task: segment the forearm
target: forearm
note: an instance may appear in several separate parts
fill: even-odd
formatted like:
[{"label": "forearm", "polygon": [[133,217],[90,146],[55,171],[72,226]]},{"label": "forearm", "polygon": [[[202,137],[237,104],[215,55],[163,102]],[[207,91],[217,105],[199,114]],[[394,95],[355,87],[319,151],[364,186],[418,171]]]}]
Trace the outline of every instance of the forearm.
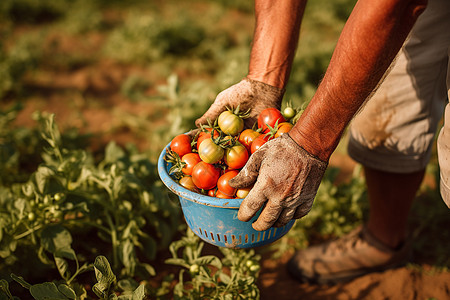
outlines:
[{"label": "forearm", "polygon": [[335,149],[345,128],[370,94],[374,90],[398,52],[416,20],[425,7],[424,1],[360,0],[356,5],[341,34],[327,71],[313,98],[302,116],[292,130],[290,134],[293,139],[310,153],[326,161]]},{"label": "forearm", "polygon": [[253,42],[250,59],[248,78],[262,82],[283,89],[286,85],[290,74],[293,58],[294,58],[299,36],[300,26],[306,4],[306,0],[285,0],[281,1],[271,0],[255,0],[255,13],[256,21]]}]

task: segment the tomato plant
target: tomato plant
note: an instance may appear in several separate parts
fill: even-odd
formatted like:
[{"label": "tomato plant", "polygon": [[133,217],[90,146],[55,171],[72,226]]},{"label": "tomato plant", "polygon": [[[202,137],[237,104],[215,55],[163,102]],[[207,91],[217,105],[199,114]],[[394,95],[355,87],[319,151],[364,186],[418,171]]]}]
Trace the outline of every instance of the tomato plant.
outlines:
[{"label": "tomato plant", "polygon": [[223,157],[225,152],[223,148],[215,143],[210,137],[209,139],[205,139],[200,145],[198,151],[201,160],[207,163],[212,164],[219,162]]},{"label": "tomato plant", "polygon": [[236,189],[229,185],[229,181],[237,175],[238,175],[239,171],[235,170],[230,170],[219,177],[217,184],[218,191],[219,191],[225,195],[231,197],[235,196],[236,190]]},{"label": "tomato plant", "polygon": [[220,177],[220,170],[211,164],[201,161],[193,168],[192,177],[193,183],[200,189],[208,190],[213,188],[216,186],[218,178]]},{"label": "tomato plant", "polygon": [[262,128],[262,132],[265,133],[269,131],[269,127],[274,128],[277,123],[281,123],[286,121],[285,119],[279,110],[275,108],[266,108],[259,114],[258,119],[258,128]]},{"label": "tomato plant", "polygon": [[180,134],[173,138],[170,145],[170,149],[175,152],[181,157],[186,154],[192,152],[191,145],[191,139],[188,135],[184,134]]},{"label": "tomato plant", "polygon": [[246,163],[247,162],[249,157],[247,149],[242,145],[241,144],[237,144],[225,150],[225,154],[224,158],[225,162],[230,168],[235,169],[239,169],[243,167]]}]

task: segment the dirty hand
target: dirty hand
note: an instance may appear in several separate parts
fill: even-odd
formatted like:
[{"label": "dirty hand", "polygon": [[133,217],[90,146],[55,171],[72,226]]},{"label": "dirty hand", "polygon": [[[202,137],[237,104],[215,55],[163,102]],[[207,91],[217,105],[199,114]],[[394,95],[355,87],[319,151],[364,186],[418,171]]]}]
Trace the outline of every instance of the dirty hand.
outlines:
[{"label": "dirty hand", "polygon": [[230,185],[236,188],[242,188],[254,185],[250,192],[241,204],[238,214],[238,219],[245,222],[250,220],[264,204],[266,204],[258,219],[252,225],[255,230],[262,231],[274,226],[279,227],[286,225],[292,219],[297,219],[306,215],[311,209],[316,193],[324,174],[327,164],[310,154],[296,143],[287,133],[280,137],[267,142],[252,155],[247,163],[237,176],[230,180]]},{"label": "dirty hand", "polygon": [[241,111],[246,111],[251,108],[250,117],[244,120],[244,124],[245,128],[251,128],[256,121],[259,114],[265,108],[273,107],[280,108],[284,90],[278,88],[258,81],[252,80],[248,78],[244,78],[243,80],[218,94],[214,102],[202,117],[198,118],[195,123],[197,127],[204,124],[208,124],[208,119],[212,121],[217,119],[219,115],[229,107],[235,108],[239,105]]}]

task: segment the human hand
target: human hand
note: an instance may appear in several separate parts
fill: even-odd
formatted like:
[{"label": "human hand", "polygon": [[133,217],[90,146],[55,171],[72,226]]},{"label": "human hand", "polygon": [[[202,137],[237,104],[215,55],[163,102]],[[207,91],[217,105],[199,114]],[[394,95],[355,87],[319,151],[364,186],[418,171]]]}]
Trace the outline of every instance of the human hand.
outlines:
[{"label": "human hand", "polygon": [[261,231],[266,230],[272,226],[279,227],[286,225],[292,219],[297,219],[306,215],[311,209],[316,193],[324,174],[327,164],[311,155],[297,144],[287,133],[280,137],[267,142],[252,155],[247,163],[237,176],[230,180],[230,185],[236,188],[248,187],[255,184],[243,201],[238,212],[238,219],[245,222],[250,220],[264,204],[266,204],[258,219],[252,225],[255,230]]},{"label": "human hand", "polygon": [[252,128],[256,121],[261,111],[266,108],[273,107],[280,109],[284,90],[272,86],[258,81],[252,80],[248,78],[244,78],[243,80],[218,94],[214,102],[201,118],[197,119],[195,123],[197,127],[208,124],[208,120],[216,120],[220,114],[229,107],[237,108],[238,104],[241,111],[246,111],[250,108],[250,116],[244,120],[244,128]]}]

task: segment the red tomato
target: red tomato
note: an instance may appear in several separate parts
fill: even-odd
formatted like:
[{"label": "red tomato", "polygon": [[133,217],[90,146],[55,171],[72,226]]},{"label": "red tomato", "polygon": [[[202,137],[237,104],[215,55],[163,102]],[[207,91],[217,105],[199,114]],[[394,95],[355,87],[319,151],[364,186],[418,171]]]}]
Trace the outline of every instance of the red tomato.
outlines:
[{"label": "red tomato", "polygon": [[248,161],[248,157],[249,157],[247,149],[242,145],[238,144],[234,146],[226,149],[224,158],[225,162],[230,168],[235,169],[239,169],[243,167],[246,163]]},{"label": "red tomato", "polygon": [[200,156],[196,153],[192,153],[192,152],[184,155],[181,159],[181,161],[185,163],[185,164],[182,169],[182,172],[187,175],[191,175],[192,173],[192,171],[195,165],[201,161]]},{"label": "red tomato", "polygon": [[220,170],[212,165],[202,161],[193,167],[192,178],[194,184],[200,189],[208,190],[213,188],[216,186],[218,178],[220,177]]},{"label": "red tomato", "polygon": [[181,134],[173,138],[170,145],[170,149],[177,153],[181,159],[185,154],[192,152],[191,145],[191,140],[189,136],[185,134]]},{"label": "red tomato", "polygon": [[249,153],[251,153],[251,145],[254,140],[255,139],[262,134],[251,129],[244,129],[246,130],[242,131],[240,135],[238,140],[241,144],[245,146]]},{"label": "red tomato", "polygon": [[196,191],[197,188],[196,187],[194,184],[191,176],[184,176],[179,180],[179,184],[185,188],[192,191]]},{"label": "red tomato", "polygon": [[207,195],[211,197],[215,197],[217,190],[218,189],[212,189],[208,190],[208,191]]},{"label": "red tomato", "polygon": [[251,149],[251,154],[252,154],[268,141],[268,137],[267,137],[264,135],[260,135],[252,142]]},{"label": "red tomato", "polygon": [[201,144],[198,150],[199,155],[202,161],[207,162],[205,163],[213,164],[219,162],[224,156],[225,151],[222,147],[218,145],[210,138],[209,139],[205,139]]},{"label": "red tomato", "polygon": [[258,119],[258,127],[261,128],[264,133],[268,132],[269,130],[268,126],[272,127],[273,128],[277,122],[278,120],[278,124],[279,124],[286,121],[285,119],[279,110],[275,108],[266,108],[259,114]]},{"label": "red tomato", "polygon": [[220,176],[217,182],[217,186],[218,190],[224,194],[224,195],[232,197],[235,195],[236,191],[237,190],[229,185],[229,180],[235,177],[239,172],[236,170],[231,170]]},{"label": "red tomato", "polygon": [[277,133],[276,131],[275,138],[280,136],[288,132],[292,129],[293,125],[291,123],[287,122],[283,122],[279,124],[278,123]]}]

